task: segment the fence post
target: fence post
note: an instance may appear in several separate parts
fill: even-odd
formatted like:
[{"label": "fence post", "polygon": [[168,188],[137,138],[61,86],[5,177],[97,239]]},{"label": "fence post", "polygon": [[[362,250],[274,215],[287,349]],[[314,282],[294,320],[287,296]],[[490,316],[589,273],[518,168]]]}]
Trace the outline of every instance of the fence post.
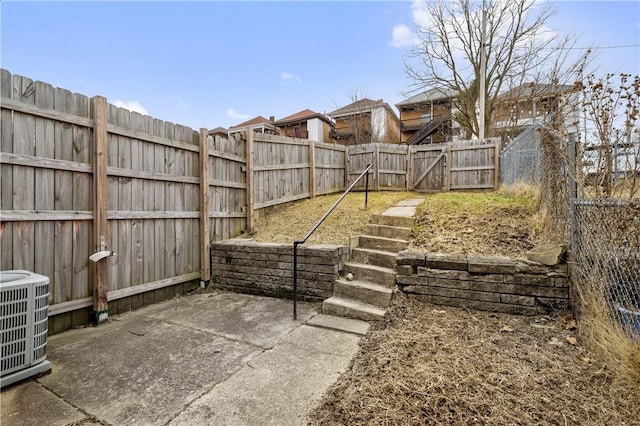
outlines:
[{"label": "fence post", "polygon": [[452,143],[450,142],[446,144],[444,149],[445,153],[444,162],[444,191],[449,193],[451,186],[451,161],[450,150]]},{"label": "fence post", "polygon": [[315,166],[315,144],[313,141],[309,141],[308,150],[309,148],[309,190],[310,198],[315,198],[316,194]]},{"label": "fence post", "polygon": [[345,189],[350,186],[349,179],[350,173],[349,169],[350,163],[350,148],[349,146],[345,146],[344,168],[344,180],[345,184],[344,189]]},{"label": "fence post", "polygon": [[380,190],[379,181],[380,174],[379,161],[379,142],[374,142],[374,162],[375,166],[374,181],[374,191],[377,191],[376,192]]},{"label": "fence post", "polygon": [[253,126],[246,129],[246,213],[247,231],[252,232],[254,228],[254,193],[253,170],[254,150],[253,146],[254,138]]},{"label": "fence post", "polygon": [[409,191],[411,187],[411,180],[413,168],[414,154],[412,146],[407,145],[406,169],[405,182],[405,187],[406,191]]},{"label": "fence post", "polygon": [[495,140],[494,167],[494,190],[498,190],[500,183],[500,168],[499,170],[500,164],[500,142],[498,139],[496,142]]},{"label": "fence post", "polygon": [[[107,210],[107,192],[108,188],[107,173],[107,102],[105,97],[96,96],[91,99],[91,110],[93,121],[93,141],[94,145],[93,166],[93,220],[92,247],[94,252],[107,250],[108,233]],[[102,259],[96,262],[90,262],[93,268],[93,284],[92,282],[94,320],[96,324],[105,323],[108,319],[108,300],[107,295],[108,287],[107,260]]]},{"label": "fence post", "polygon": [[207,286],[210,280],[210,241],[209,192],[209,154],[208,131],[206,128],[200,128],[200,135],[200,201],[200,273],[201,285]]}]

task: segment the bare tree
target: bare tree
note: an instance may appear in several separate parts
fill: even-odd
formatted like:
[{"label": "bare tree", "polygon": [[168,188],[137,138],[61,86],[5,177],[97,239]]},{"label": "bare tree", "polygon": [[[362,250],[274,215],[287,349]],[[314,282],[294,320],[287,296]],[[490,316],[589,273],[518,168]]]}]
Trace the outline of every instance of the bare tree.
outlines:
[{"label": "bare tree", "polygon": [[360,144],[364,144],[376,141],[381,137],[378,130],[373,128],[372,124],[371,109],[371,101],[357,89],[347,91],[347,96],[351,102],[347,107],[342,107],[343,113],[341,116],[335,118],[336,123],[335,127],[334,138],[346,145]]},{"label": "bare tree", "polygon": [[591,73],[581,81],[576,82],[581,94],[581,103],[585,130],[580,134],[581,140],[582,172],[590,182],[591,196],[599,197],[636,198],[640,195],[640,76],[623,73],[619,75],[609,74],[599,77]]},{"label": "bare tree", "polygon": [[[549,5],[532,0],[487,0],[485,4],[468,0],[435,0],[423,3],[416,23],[419,42],[404,65],[406,72],[412,81],[414,89],[443,88],[455,90],[458,94],[454,102],[454,118],[461,126],[467,137],[478,135],[479,123],[476,110],[480,96],[482,20],[482,7],[486,13],[485,49],[487,61],[485,79],[485,129],[489,127],[500,93],[519,86],[528,81],[540,81],[543,77],[549,84],[558,84],[569,75],[569,70],[575,66],[565,66],[573,43],[572,37],[560,38],[546,25],[553,12]],[[575,78],[566,80],[573,82]]]}]

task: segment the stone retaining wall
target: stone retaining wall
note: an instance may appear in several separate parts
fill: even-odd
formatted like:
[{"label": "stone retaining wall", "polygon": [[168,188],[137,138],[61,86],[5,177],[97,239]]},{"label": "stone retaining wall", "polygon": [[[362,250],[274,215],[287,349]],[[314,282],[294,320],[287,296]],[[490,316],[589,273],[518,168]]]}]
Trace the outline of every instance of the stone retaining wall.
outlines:
[{"label": "stone retaining wall", "polygon": [[502,257],[484,257],[448,254],[401,252],[397,258],[397,285],[401,291],[431,303],[515,314],[537,314],[550,311],[567,309],[569,303],[569,287],[568,268],[566,264],[550,267],[522,260],[514,260]]},{"label": "stone retaining wall", "polygon": [[[211,282],[213,287],[243,293],[288,298],[293,295],[293,244],[267,243],[241,239],[236,239],[211,243],[211,267],[212,275]],[[298,300],[320,301],[332,296],[334,283],[348,258],[348,247],[335,245],[298,246]]]}]

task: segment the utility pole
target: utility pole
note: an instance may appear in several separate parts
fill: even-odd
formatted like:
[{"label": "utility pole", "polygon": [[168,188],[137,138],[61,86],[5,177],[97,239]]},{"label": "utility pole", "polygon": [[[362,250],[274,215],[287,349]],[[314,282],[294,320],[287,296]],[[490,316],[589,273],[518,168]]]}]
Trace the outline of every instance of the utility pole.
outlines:
[{"label": "utility pole", "polygon": [[478,135],[480,140],[484,140],[485,128],[485,108],[486,98],[485,94],[486,90],[486,51],[485,47],[486,41],[486,15],[485,0],[483,0],[482,7],[481,27],[480,50],[480,62],[479,103],[479,131]]}]

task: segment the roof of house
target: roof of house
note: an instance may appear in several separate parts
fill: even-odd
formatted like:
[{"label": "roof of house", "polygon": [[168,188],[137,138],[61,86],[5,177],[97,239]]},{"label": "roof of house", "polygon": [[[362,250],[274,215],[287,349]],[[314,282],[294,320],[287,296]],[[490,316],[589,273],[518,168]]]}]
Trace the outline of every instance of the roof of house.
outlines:
[{"label": "roof of house", "polygon": [[431,89],[411,97],[395,105],[399,108],[402,106],[407,106],[427,102],[450,99],[455,97],[458,93],[457,91],[449,88],[434,88],[436,89]]},{"label": "roof of house", "polygon": [[313,111],[309,109],[305,109],[296,113],[285,117],[278,120],[273,123],[274,125],[279,126],[294,123],[314,118],[318,118],[330,124],[331,124],[331,120],[324,115]]},{"label": "roof of house", "polygon": [[497,99],[512,99],[534,97],[540,97],[546,95],[550,95],[567,92],[571,91],[575,89],[575,85],[541,84],[530,82],[521,85],[513,89],[507,91],[499,95]]},{"label": "roof of house", "polygon": [[389,111],[396,120],[398,120],[397,114],[393,110],[383,99],[373,100],[366,98],[364,98],[357,101],[335,110],[327,114],[329,117],[335,118],[356,113],[364,112],[368,112],[377,107],[383,107]]},{"label": "roof of house", "polygon": [[383,106],[385,102],[381,99],[373,100],[366,98],[364,98],[359,100],[328,113],[329,116],[338,116],[358,112],[364,112],[368,111],[377,106]]},{"label": "roof of house", "polygon": [[210,135],[219,134],[228,134],[228,130],[226,128],[222,127],[218,126],[220,127],[217,127],[208,131],[209,136]]},{"label": "roof of house", "polygon": [[241,128],[245,128],[249,126],[254,126],[263,124],[264,125],[269,125],[269,127],[272,127],[272,122],[268,119],[264,117],[260,116],[258,116],[239,124],[230,127],[229,130],[235,130]]}]

